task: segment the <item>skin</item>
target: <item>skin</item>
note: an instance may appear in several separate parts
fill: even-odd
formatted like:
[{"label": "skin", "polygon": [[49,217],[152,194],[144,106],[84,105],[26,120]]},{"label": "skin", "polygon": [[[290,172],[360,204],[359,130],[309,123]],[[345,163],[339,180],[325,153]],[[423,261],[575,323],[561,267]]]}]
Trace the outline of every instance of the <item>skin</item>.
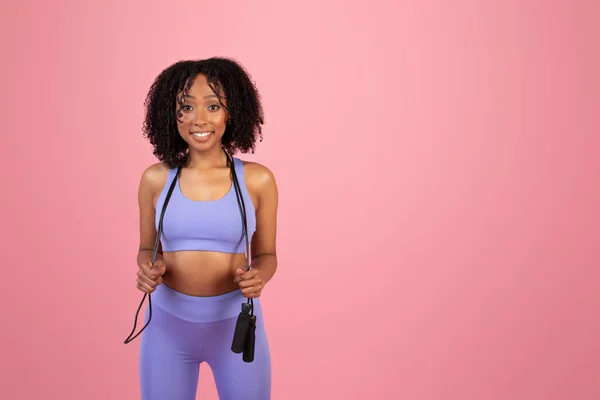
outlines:
[{"label": "skin", "polygon": [[[167,182],[168,168],[161,163],[152,164],[143,172],[139,186],[138,199],[140,218],[140,247],[137,259],[138,265],[137,288],[146,293],[152,293],[161,282],[182,293],[194,296],[213,296],[227,293],[240,288],[245,298],[256,298],[260,296],[265,285],[271,280],[277,269],[276,242],[276,233],[278,198],[277,186],[272,172],[263,165],[253,162],[244,162],[245,183],[256,211],[257,227],[251,241],[251,270],[245,271],[246,255],[204,251],[159,252],[156,263],[152,267],[151,260],[156,238],[155,219],[157,198]],[[232,183],[221,141],[227,123],[228,115],[203,75],[198,75],[193,81],[184,104],[183,116],[179,118],[178,129],[180,136],[188,143],[189,151],[188,163],[182,168],[179,182],[183,195],[194,201],[212,201],[222,198],[229,190]],[[211,131],[208,140],[200,142],[193,137],[191,132]]]}]

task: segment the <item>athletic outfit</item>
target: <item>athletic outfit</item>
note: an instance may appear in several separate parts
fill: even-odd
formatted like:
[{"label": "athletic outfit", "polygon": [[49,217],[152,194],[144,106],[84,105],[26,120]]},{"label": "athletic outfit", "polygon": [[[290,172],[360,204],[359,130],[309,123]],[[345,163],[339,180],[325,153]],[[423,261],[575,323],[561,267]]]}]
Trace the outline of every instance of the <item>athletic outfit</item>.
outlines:
[{"label": "athletic outfit", "polygon": [[[271,367],[269,350],[259,298],[253,299],[254,313],[257,318],[254,362],[244,363],[241,355],[233,352],[231,348],[236,322],[243,303],[247,301],[239,289],[222,295],[205,297],[187,295],[176,291],[162,283],[152,294],[152,320],[142,335],[140,351],[140,371],[142,400],[195,400],[200,363],[206,362],[212,370],[220,400],[270,400],[271,382]],[[245,253],[245,241],[237,198],[233,183],[228,193],[220,199],[207,202],[189,200],[182,193],[177,181],[164,214],[161,242],[164,251],[204,250],[232,253]],[[242,161],[232,157],[246,209],[249,240],[256,229],[255,211],[245,183]],[[161,210],[169,187],[176,175],[178,169],[171,169],[169,173],[167,182],[159,197],[156,209]],[[158,211],[156,217],[157,231],[160,215]],[[145,320],[150,316],[147,308]]]}]

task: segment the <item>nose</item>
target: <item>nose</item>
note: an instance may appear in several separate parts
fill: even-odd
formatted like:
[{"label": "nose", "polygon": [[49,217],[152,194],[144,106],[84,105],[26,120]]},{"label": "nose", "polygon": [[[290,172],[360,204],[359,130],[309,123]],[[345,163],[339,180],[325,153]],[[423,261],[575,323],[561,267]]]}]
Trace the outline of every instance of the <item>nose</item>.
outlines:
[{"label": "nose", "polygon": [[205,110],[201,109],[196,109],[198,110],[195,110],[193,123],[196,125],[200,126],[208,122],[208,114]]}]

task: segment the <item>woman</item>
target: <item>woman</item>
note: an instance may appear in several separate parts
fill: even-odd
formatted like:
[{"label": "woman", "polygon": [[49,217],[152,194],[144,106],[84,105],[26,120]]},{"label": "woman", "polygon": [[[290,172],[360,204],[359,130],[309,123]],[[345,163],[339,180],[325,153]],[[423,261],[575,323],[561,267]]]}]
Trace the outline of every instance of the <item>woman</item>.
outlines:
[{"label": "woman", "polygon": [[[139,190],[140,234],[137,287],[143,292],[151,295],[152,317],[142,335],[140,353],[140,373],[142,400],[195,399],[200,364],[205,361],[212,369],[220,400],[270,400],[271,376],[270,357],[259,298],[266,284],[272,279],[277,267],[276,244],[276,223],[278,200],[277,186],[271,171],[259,163],[241,161],[232,155],[237,151],[245,153],[254,149],[257,136],[262,136],[263,113],[259,95],[248,75],[237,62],[222,57],[197,61],[183,61],[170,66],[157,77],[148,94],[144,132],[160,162],[150,166],[142,174]],[[250,362],[238,352],[232,351],[232,341],[242,306],[251,302],[256,320],[254,359]],[[152,265],[156,237],[159,226],[163,228],[156,262]],[[161,211],[167,197],[168,201],[161,226]],[[244,239],[244,221],[246,225],[249,244]],[[253,257],[248,261],[246,253],[247,245]]]}]

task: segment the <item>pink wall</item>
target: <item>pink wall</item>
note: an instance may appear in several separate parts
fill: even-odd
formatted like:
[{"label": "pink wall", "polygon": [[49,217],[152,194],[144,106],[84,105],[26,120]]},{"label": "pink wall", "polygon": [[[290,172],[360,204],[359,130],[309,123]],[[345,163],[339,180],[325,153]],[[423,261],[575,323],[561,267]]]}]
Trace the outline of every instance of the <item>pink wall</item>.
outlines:
[{"label": "pink wall", "polygon": [[[267,164],[277,175],[281,195],[279,235],[280,270],[263,295],[273,359],[273,398],[277,400],[338,399],[491,400],[590,400],[600,398],[599,160],[598,4],[592,1],[330,1],[159,2],[14,1],[1,5],[2,75],[2,232],[4,275],[0,282],[0,397],[8,399],[139,399],[137,376],[138,341],[124,346],[141,295],[135,287],[137,237],[137,186],[142,170],[154,160],[140,133],[144,95],[156,73],[175,60],[223,55],[235,57],[248,67],[262,92],[267,116],[264,141],[256,154],[243,157]],[[202,369],[199,399],[216,399],[209,369]]]}]

